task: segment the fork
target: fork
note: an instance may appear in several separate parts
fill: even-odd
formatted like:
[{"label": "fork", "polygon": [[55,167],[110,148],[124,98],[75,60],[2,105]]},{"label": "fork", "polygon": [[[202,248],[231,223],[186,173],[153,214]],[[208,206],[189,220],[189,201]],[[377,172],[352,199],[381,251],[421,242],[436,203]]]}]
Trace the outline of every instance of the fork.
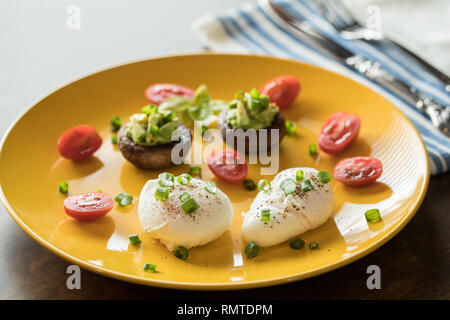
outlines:
[{"label": "fork", "polygon": [[334,28],[338,31],[342,38],[349,40],[361,40],[374,43],[380,41],[384,41],[396,46],[415,60],[427,70],[441,81],[443,82],[446,91],[450,93],[450,78],[430,64],[408,49],[396,42],[387,38],[382,31],[368,28],[358,23],[340,0],[313,0],[316,4],[318,10]]},{"label": "fork", "polygon": [[410,86],[402,80],[397,78],[382,68],[379,63],[354,54],[338,43],[313,28],[309,22],[294,16],[287,10],[273,1],[268,1],[274,13],[290,26],[293,32],[316,50],[340,62],[348,68],[355,71],[383,87],[389,91],[396,93],[411,103],[424,114],[428,115],[433,125],[441,131],[445,136],[450,137],[450,107],[443,106],[437,103],[431,98],[420,92],[415,88]]}]

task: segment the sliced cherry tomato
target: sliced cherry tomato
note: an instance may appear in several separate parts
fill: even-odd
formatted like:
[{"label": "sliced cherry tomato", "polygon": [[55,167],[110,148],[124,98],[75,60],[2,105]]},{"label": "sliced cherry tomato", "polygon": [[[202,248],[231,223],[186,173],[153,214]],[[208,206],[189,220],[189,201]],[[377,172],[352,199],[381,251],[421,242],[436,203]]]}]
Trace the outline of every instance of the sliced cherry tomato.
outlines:
[{"label": "sliced cherry tomato", "polygon": [[350,157],[352,158],[347,158],[339,162],[336,166],[334,172],[334,178],[339,181],[347,185],[352,186],[364,186],[373,183],[382,173],[382,165],[381,161],[375,158],[367,157]]},{"label": "sliced cherry tomato", "polygon": [[184,86],[176,84],[164,83],[160,83],[158,84],[150,85],[145,92],[146,98],[152,103],[158,105],[165,101],[167,99],[174,96],[184,96],[192,100],[194,96],[194,91]]},{"label": "sliced cherry tomato", "polygon": [[67,131],[59,138],[58,143],[58,149],[60,154],[65,158],[73,160],[82,160],[90,157],[93,153],[99,149],[102,143],[102,139],[94,128],[90,126],[86,125],[79,125],[72,128]]},{"label": "sliced cherry tomato", "polygon": [[228,182],[234,183],[238,182],[242,182],[246,177],[248,172],[248,165],[246,162],[244,157],[237,152],[233,150],[227,149],[218,151],[214,151],[207,159],[207,163],[211,171],[219,178]]},{"label": "sliced cherry tomato", "polygon": [[85,221],[90,221],[95,220],[107,214],[112,208],[114,204],[113,199],[106,193],[89,192],[87,193],[71,196],[66,198],[63,203],[65,211],[68,215],[78,220]]},{"label": "sliced cherry tomato", "polygon": [[342,151],[351,145],[356,139],[359,132],[361,120],[357,115],[349,114],[343,112],[339,112],[330,116],[329,118],[325,123],[320,132],[318,142],[321,149],[325,152],[331,154],[336,154]]},{"label": "sliced cherry tomato", "polygon": [[274,103],[280,108],[286,107],[292,103],[300,92],[300,84],[298,80],[292,76],[286,75],[284,76],[280,76],[273,79],[264,84],[260,89],[260,93],[266,95],[270,96],[270,102]]}]

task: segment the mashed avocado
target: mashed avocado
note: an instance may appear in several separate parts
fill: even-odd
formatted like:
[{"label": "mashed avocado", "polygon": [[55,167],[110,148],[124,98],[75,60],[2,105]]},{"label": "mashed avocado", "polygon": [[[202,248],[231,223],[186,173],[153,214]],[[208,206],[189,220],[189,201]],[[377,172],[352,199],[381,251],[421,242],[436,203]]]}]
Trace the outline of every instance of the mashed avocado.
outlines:
[{"label": "mashed avocado", "polygon": [[272,124],[275,116],[278,112],[278,107],[274,104],[269,102],[269,96],[260,95],[257,89],[253,88],[249,93],[241,91],[236,94],[234,100],[228,104],[227,121],[233,128],[249,129],[253,129],[257,130],[268,127]]},{"label": "mashed avocado", "polygon": [[154,145],[170,143],[172,134],[178,125],[178,119],[172,111],[160,112],[157,110],[157,106],[149,105],[142,108],[142,113],[136,114],[130,117],[130,121],[126,132],[127,136],[133,140],[136,144],[144,146],[154,146]]}]

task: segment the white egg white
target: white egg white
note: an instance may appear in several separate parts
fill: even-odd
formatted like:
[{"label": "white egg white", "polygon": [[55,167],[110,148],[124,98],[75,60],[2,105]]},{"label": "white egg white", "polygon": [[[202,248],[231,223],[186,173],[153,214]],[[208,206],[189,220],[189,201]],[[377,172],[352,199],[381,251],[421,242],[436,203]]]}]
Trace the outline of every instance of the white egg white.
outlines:
[{"label": "white egg white", "polygon": [[[170,189],[169,198],[165,201],[155,199],[155,192],[158,186],[158,179],[149,180],[142,189],[139,199],[138,212],[142,227],[144,231],[154,238],[159,240],[171,251],[180,246],[187,248],[204,245],[218,238],[227,230],[231,223],[233,215],[233,208],[230,199],[218,187],[216,193],[212,194],[205,190],[205,182],[199,179],[193,178],[189,185],[185,186],[175,182],[175,186]],[[178,196],[186,192],[199,204],[200,208],[190,214],[186,214],[181,206],[182,203]]]},{"label": "white egg white", "polygon": [[[276,175],[274,179],[271,183],[271,189],[267,192],[260,191],[254,200],[248,212],[242,213],[244,219],[242,227],[242,232],[243,238],[247,241],[252,241],[263,247],[276,245],[301,234],[308,230],[316,228],[326,222],[333,210],[333,192],[330,185],[321,183],[317,177],[318,171],[312,168],[291,168],[283,171]],[[301,182],[297,182],[297,189],[293,194],[286,195],[280,187],[281,182],[289,177],[296,181],[296,172],[301,169],[304,173],[304,180],[310,179],[313,187],[312,191],[304,192],[301,189]],[[270,221],[262,221],[261,216],[261,210],[270,209]]]}]

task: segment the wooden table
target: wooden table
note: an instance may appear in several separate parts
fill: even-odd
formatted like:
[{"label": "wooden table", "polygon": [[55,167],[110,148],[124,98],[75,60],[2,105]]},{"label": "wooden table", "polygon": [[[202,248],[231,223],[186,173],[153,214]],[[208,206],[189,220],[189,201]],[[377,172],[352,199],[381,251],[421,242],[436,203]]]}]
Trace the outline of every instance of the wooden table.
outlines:
[{"label": "wooden table", "polygon": [[[410,223],[396,236],[389,242],[366,257],[342,268],[317,277],[285,285],[251,290],[206,292],[196,291],[190,292],[140,286],[104,277],[82,269],[81,290],[69,290],[66,286],[67,275],[66,270],[69,263],[43,248],[23,232],[5,212],[0,217],[0,299],[184,299],[237,299],[241,298],[264,299],[450,299],[450,191],[450,173],[431,178],[429,190],[422,206]],[[373,264],[381,267],[381,290],[368,290],[366,286],[366,267]]]}]

